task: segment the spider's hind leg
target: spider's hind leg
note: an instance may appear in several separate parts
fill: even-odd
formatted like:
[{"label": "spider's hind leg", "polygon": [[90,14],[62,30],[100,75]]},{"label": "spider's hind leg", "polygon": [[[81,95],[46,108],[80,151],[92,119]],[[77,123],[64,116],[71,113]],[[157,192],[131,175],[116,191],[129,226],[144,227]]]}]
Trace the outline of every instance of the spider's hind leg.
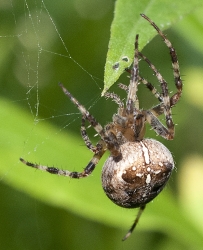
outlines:
[{"label": "spider's hind leg", "polygon": [[140,206],[138,213],[133,224],[128,232],[122,240],[124,241],[125,240],[131,235],[137,224],[138,223],[141,216],[146,206],[147,205],[144,205]]},{"label": "spider's hind leg", "polygon": [[101,140],[100,146],[101,150],[97,153],[95,153],[95,154],[89,163],[88,163],[83,172],[73,172],[66,170],[62,170],[55,167],[50,167],[38,164],[35,164],[27,161],[22,158],[20,158],[20,161],[26,165],[30,167],[31,167],[57,175],[68,176],[72,178],[76,178],[77,179],[86,177],[90,175],[93,171],[106,150],[105,145],[102,145],[102,141]]}]

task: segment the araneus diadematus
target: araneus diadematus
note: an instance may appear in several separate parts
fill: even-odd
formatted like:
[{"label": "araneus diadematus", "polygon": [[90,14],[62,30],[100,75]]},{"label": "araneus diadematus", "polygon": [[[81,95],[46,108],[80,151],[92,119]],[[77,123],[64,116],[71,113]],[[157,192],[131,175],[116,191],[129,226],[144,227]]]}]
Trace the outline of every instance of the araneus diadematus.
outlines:
[{"label": "araneus diadematus", "polygon": [[[157,141],[152,139],[144,139],[145,129],[145,123],[148,122],[157,134],[171,141],[174,137],[174,124],[172,118],[171,109],[180,99],[182,92],[182,84],[176,52],[171,43],[157,26],[145,15],[141,14],[157,31],[162,38],[169,49],[171,58],[175,83],[177,91],[172,97],[169,97],[167,83],[155,67],[142,53],[138,51],[138,35],[136,35],[134,60],[131,75],[129,87],[119,83],[120,88],[124,89],[127,93],[126,106],[116,94],[112,93],[106,93],[105,96],[110,98],[117,103],[119,107],[117,113],[113,115],[112,122],[108,124],[103,128],[97,121],[68,91],[61,83],[59,85],[63,91],[77,107],[80,111],[82,115],[81,135],[86,145],[94,154],[94,156],[85,168],[83,172],[71,172],[67,170],[61,170],[57,168],[40,165],[28,162],[21,158],[20,159],[25,165],[35,168],[54,174],[66,176],[73,178],[81,178],[86,177],[91,174],[106,150],[110,150],[110,155],[103,166],[102,173],[102,186],[107,196],[116,204],[122,207],[129,208],[135,208],[139,207],[139,211],[133,224],[123,240],[127,239],[134,229],[147,203],[156,197],[164,187],[168,180],[174,167],[174,162],[171,153],[164,145]],[[151,91],[160,102],[158,105],[148,110],[143,110],[139,109],[139,102],[136,94],[138,85],[141,83],[145,84],[147,88]],[[162,93],[158,93],[152,84],[139,75],[138,60],[139,57],[146,61],[155,74],[161,86]],[[85,123],[86,119],[91,125],[102,139],[94,147],[86,132]],[[166,128],[157,118],[160,114],[165,114]]]}]

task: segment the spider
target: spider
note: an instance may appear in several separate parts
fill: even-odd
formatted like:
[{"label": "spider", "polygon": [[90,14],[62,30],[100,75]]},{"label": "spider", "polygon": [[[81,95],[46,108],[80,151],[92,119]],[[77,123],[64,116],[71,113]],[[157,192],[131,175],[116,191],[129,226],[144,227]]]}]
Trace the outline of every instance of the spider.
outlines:
[{"label": "spider", "polygon": [[[174,126],[171,109],[180,99],[182,92],[182,82],[180,76],[179,65],[176,52],[170,41],[166,37],[154,22],[152,22],[145,14],[140,15],[149,22],[162,38],[169,50],[171,56],[174,79],[177,92],[170,97],[169,96],[167,83],[153,64],[138,49],[138,35],[136,35],[135,44],[135,51],[132,69],[128,70],[131,74],[129,87],[123,84],[119,84],[120,88],[127,92],[126,104],[114,93],[107,92],[105,96],[112,99],[118,106],[118,112],[112,116],[112,121],[103,127],[99,123],[89,111],[75,99],[69,91],[60,82],[59,85],[63,91],[77,107],[82,114],[81,135],[87,147],[94,153],[93,157],[82,172],[74,172],[32,163],[20,158],[20,161],[28,166],[54,174],[66,176],[73,178],[81,178],[89,176],[95,168],[105,151],[110,150],[110,155],[103,166],[102,173],[102,186],[107,196],[116,204],[125,208],[140,208],[132,226],[123,239],[124,240],[130,236],[136,226],[147,203],[156,197],[161,192],[168,180],[174,167],[174,163],[173,158],[169,150],[161,143],[153,139],[144,139],[145,124],[149,123],[154,131],[159,135],[168,140],[174,139]],[[148,110],[143,110],[139,108],[139,101],[137,95],[138,84],[146,84],[147,88],[153,93],[160,103]],[[161,93],[158,92],[153,85],[144,78],[139,75],[139,69],[138,65],[140,56],[147,63],[155,74],[161,86]],[[87,120],[101,138],[95,146],[91,143],[90,139],[86,131],[85,124]],[[166,126],[161,123],[157,117],[162,114],[165,116]]]}]

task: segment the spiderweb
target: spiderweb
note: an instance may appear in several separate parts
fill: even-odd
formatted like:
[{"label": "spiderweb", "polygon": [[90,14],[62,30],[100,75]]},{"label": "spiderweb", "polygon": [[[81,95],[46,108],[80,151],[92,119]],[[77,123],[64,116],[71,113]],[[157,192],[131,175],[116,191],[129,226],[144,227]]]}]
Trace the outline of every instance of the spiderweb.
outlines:
[{"label": "spiderweb", "polygon": [[[0,142],[1,146],[0,183],[5,182],[44,201],[80,214],[89,218],[98,218],[102,223],[112,218],[117,213],[114,221],[115,225],[124,225],[125,216],[126,212],[121,213],[119,208],[111,207],[104,194],[100,184],[100,178],[102,162],[98,168],[88,180],[73,181],[69,179],[61,178],[30,169],[18,161],[19,157],[25,158],[26,160],[73,171],[79,171],[83,169],[91,158],[93,154],[87,150],[80,136],[80,122],[81,116],[77,109],[63,93],[58,85],[59,81],[95,116],[102,125],[111,120],[112,114],[116,109],[116,105],[100,97],[103,86],[103,72],[109,37],[109,29],[112,18],[113,2],[108,0],[70,0],[66,1],[32,0],[0,0],[0,60],[1,94],[0,99],[6,101],[1,103],[0,110],[6,109],[1,117]],[[22,237],[27,232],[31,232],[31,238],[40,241],[39,245],[44,244],[43,235],[51,229],[50,224],[46,224],[42,215],[37,212],[33,222],[27,220],[21,205],[19,211],[15,207],[16,202],[13,202],[13,209],[23,214],[18,220],[18,232],[22,232]],[[32,231],[28,230],[28,225],[35,225],[36,221],[40,223],[33,231],[40,234],[34,238]],[[6,200],[9,204],[9,213],[12,198],[6,194],[7,198],[1,201],[3,205]],[[65,231],[78,223],[66,224]],[[53,234],[50,236],[58,241],[58,235]],[[33,202],[28,208],[33,214]],[[93,131],[88,130],[92,140]],[[17,235],[13,235],[12,239],[17,239]],[[73,228],[72,232],[79,232]],[[134,215],[132,210],[132,215],[131,220]],[[12,228],[16,219],[12,223]]]},{"label": "spiderweb", "polygon": [[[108,40],[107,36],[101,40],[103,34],[107,33],[107,26],[100,29],[100,32],[96,31],[105,23],[103,21],[108,14],[112,5],[105,1],[87,1],[85,5],[82,1],[76,0],[65,3],[61,1],[56,3],[42,0],[29,1],[29,0],[14,1],[1,1],[0,8],[5,15],[5,19],[2,16],[3,24],[0,34],[0,43],[2,43],[5,51],[11,54],[11,58],[4,56],[8,60],[9,70],[5,71],[3,78],[6,84],[3,91],[8,98],[14,103],[26,111],[28,116],[30,130],[25,132],[22,149],[21,153],[27,158],[28,154],[35,154],[43,151],[54,137],[63,132],[70,129],[71,133],[80,136],[79,130],[80,124],[80,115],[78,111],[64,95],[58,85],[60,80],[80,101],[88,109],[96,109],[95,105],[100,101],[100,96],[103,85],[103,70]],[[49,123],[55,126],[55,131],[45,133],[45,136],[41,135],[41,127]],[[106,7],[95,12],[96,5],[100,4]],[[18,119],[23,124],[22,116]],[[110,18],[107,23],[110,24]],[[38,156],[33,159],[37,160]]]}]

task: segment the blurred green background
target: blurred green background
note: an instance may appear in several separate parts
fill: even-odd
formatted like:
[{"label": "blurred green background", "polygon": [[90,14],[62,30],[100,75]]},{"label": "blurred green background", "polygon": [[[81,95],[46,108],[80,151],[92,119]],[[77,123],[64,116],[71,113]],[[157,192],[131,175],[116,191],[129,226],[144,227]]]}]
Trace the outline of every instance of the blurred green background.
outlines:
[{"label": "blurred green background", "polygon": [[[63,94],[57,84],[60,80],[79,101],[89,109],[102,125],[108,122],[117,108],[113,102],[100,97],[103,86],[103,74],[114,9],[114,0],[90,1],[75,0],[69,1],[4,1],[0,2],[0,95],[0,115],[1,119],[0,138],[1,151],[0,156],[0,249],[30,249],[157,249],[182,249],[186,250],[203,249],[203,183],[203,127],[203,22],[202,7],[194,10],[165,32],[173,43],[177,51],[184,85],[183,95],[180,102],[173,110],[176,133],[174,141],[165,141],[148,128],[146,136],[158,139],[171,150],[176,163],[176,168],[166,188],[154,201],[149,204],[132,236],[125,242],[120,242],[134,220],[137,210],[127,210],[116,206],[107,199],[102,189],[100,178],[103,159],[90,177],[80,180],[72,180],[68,178],[50,175],[27,167],[18,161],[20,156],[30,161],[65,169],[81,171],[93,156],[84,145],[79,133],[81,116],[77,110]],[[168,82],[170,91],[175,91],[170,59],[167,49],[158,35],[142,51],[157,67]],[[158,103],[144,86],[139,87],[140,106],[146,109]],[[153,82],[158,89],[159,85],[146,64],[141,63],[140,74]],[[125,94],[114,85],[111,90],[125,98]],[[129,80],[126,73],[118,81],[128,84]],[[88,129],[89,135],[94,135],[94,130]],[[93,142],[98,141],[93,136]]]}]

